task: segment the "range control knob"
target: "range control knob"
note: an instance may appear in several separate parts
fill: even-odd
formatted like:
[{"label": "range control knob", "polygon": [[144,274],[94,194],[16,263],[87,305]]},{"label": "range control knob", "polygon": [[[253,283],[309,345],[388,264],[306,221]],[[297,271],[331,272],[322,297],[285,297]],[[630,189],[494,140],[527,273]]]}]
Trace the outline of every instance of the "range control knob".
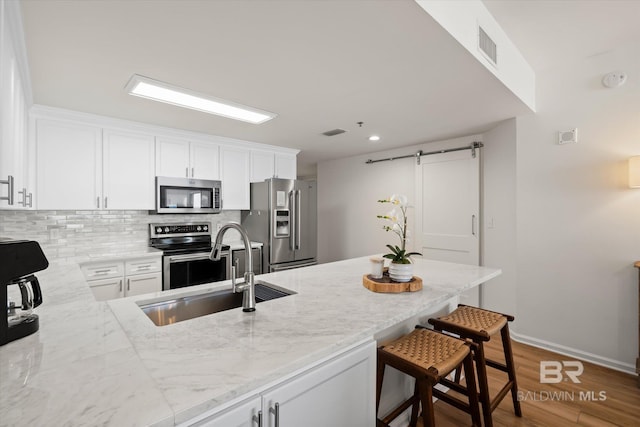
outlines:
[{"label": "range control knob", "polygon": [[162,228],[161,227],[157,227],[156,229],[156,233],[160,233],[162,232]]},{"label": "range control knob", "polygon": [[196,231],[201,232],[199,231],[203,231],[202,230],[201,226],[197,226]]},{"label": "range control knob", "polygon": [[169,227],[165,227],[164,230],[165,233],[168,233],[169,231]]},{"label": "range control knob", "polygon": [[204,232],[208,231],[208,226],[206,225],[203,226],[203,231],[206,231]]}]

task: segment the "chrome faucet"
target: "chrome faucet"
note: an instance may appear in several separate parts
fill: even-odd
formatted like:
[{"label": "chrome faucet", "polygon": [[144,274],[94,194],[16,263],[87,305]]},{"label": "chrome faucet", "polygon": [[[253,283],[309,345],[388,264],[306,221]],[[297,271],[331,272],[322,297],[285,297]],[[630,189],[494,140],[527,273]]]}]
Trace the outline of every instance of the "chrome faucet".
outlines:
[{"label": "chrome faucet", "polygon": [[236,267],[232,265],[231,270],[232,289],[234,293],[243,292],[243,312],[251,312],[255,311],[256,304],[255,299],[254,272],[253,274],[252,250],[249,238],[245,229],[238,222],[230,222],[223,225],[217,233],[212,251],[210,255],[210,259],[216,261],[220,260],[220,256],[222,247],[222,240],[226,231],[233,228],[237,230],[241,235],[245,249],[245,270],[243,282],[236,282]]}]

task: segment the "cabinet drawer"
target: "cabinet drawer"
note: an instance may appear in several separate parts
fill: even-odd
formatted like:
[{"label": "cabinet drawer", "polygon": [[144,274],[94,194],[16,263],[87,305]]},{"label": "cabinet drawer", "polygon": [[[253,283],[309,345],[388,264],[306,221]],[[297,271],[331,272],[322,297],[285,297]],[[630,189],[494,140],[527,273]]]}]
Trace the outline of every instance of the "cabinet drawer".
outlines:
[{"label": "cabinet drawer", "polygon": [[161,257],[148,257],[146,258],[134,259],[125,261],[125,273],[127,276],[131,275],[147,273],[153,272],[157,272],[161,271]]},{"label": "cabinet drawer", "polygon": [[88,281],[92,280],[122,277],[124,274],[124,266],[122,262],[103,262],[99,263],[90,263],[81,265],[81,270]]},{"label": "cabinet drawer", "polygon": [[126,277],[126,290],[125,292],[126,296],[140,295],[149,293],[160,292],[162,289],[162,274],[158,272],[155,273],[141,274]]},{"label": "cabinet drawer", "polygon": [[123,296],[124,284],[124,279],[120,277],[118,278],[104,279],[89,281],[88,283],[94,296],[97,301],[104,301],[119,298]]}]

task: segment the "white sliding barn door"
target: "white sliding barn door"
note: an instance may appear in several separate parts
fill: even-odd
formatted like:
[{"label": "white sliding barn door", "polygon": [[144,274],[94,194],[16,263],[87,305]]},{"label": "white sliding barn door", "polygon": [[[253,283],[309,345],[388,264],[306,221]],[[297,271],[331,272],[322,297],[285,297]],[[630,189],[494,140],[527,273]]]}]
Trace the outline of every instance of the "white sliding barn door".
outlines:
[{"label": "white sliding barn door", "polygon": [[[480,185],[479,150],[476,150],[476,157],[472,157],[472,149],[422,156],[420,162],[416,167],[416,246],[425,258],[456,263],[480,265],[480,222],[479,213],[480,199],[479,195]],[[479,286],[462,295],[460,303],[479,306]]]}]

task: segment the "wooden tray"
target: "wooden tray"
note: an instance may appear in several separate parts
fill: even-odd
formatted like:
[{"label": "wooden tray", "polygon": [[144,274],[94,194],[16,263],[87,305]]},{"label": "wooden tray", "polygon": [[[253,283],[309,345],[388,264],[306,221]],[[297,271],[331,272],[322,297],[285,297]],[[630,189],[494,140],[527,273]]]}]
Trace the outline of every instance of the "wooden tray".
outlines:
[{"label": "wooden tray", "polygon": [[412,292],[421,290],[423,286],[423,282],[421,278],[414,275],[411,280],[407,282],[395,282],[391,280],[386,270],[382,278],[378,279],[372,278],[371,275],[367,274],[363,276],[363,286],[371,291],[381,293],[389,293]]}]

